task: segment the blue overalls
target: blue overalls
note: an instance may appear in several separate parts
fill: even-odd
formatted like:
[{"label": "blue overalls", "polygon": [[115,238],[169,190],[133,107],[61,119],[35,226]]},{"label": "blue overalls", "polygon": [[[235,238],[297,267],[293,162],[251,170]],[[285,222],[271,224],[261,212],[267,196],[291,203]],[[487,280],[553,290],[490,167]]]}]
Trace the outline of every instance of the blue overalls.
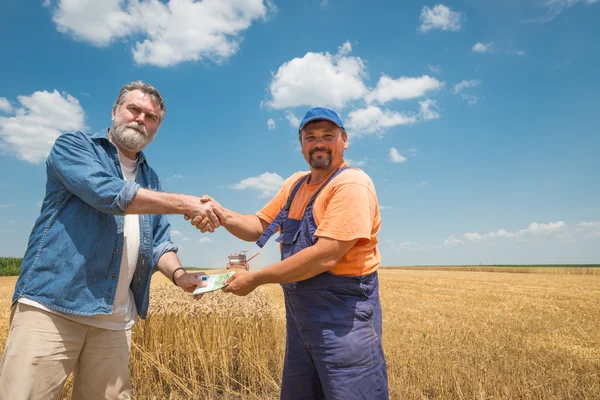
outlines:
[{"label": "blue overalls", "polygon": [[[360,400],[373,400],[388,399],[387,370],[381,342],[382,328],[382,317],[379,297],[377,272],[364,276],[341,276],[326,272],[303,281],[283,284],[286,310],[286,349],[280,399],[285,400]],[[303,177],[293,189],[284,207],[257,242],[258,246],[262,248],[273,234],[281,227],[281,235],[275,240],[282,245],[282,260],[316,243],[318,239],[314,235],[317,227],[313,215],[313,204],[320,191],[336,176],[349,167],[342,167],[320,186],[308,202],[301,220],[288,219],[289,209],[296,194],[309,175]]]}]

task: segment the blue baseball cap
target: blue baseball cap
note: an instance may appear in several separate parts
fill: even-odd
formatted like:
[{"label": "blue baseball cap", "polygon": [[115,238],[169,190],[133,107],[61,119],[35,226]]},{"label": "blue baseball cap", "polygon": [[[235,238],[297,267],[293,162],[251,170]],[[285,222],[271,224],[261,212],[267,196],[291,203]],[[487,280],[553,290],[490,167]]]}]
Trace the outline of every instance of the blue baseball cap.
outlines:
[{"label": "blue baseball cap", "polygon": [[301,131],[307,123],[317,120],[327,120],[333,123],[342,129],[346,130],[345,129],[342,122],[340,118],[336,112],[330,109],[322,107],[315,107],[308,111],[305,115],[303,119],[300,124],[299,131]]}]

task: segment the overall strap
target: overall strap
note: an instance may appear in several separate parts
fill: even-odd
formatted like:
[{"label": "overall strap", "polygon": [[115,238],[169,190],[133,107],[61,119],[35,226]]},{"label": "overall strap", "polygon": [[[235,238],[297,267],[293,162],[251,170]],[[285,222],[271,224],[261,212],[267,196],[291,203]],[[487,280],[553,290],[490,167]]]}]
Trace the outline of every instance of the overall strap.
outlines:
[{"label": "overall strap", "polygon": [[307,208],[311,207],[316,199],[316,198],[322,189],[334,178],[339,174],[345,170],[349,169],[351,167],[347,166],[345,166],[340,168],[322,184],[315,192],[307,204],[306,208]]},{"label": "overall strap", "polygon": [[265,231],[258,240],[256,243],[261,249],[265,245],[270,238],[279,228],[288,214],[289,209],[294,198],[297,193],[302,185],[308,178],[311,174],[307,174],[296,184],[288,198],[283,208]]}]

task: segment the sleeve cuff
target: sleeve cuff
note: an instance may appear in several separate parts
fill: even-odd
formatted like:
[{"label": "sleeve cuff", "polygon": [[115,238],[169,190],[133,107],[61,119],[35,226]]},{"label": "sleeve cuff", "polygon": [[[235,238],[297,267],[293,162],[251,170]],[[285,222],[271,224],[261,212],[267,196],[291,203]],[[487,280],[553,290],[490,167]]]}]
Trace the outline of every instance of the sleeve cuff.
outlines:
[{"label": "sleeve cuff", "polygon": [[159,259],[167,252],[172,251],[177,252],[178,248],[174,243],[169,241],[165,241],[156,246],[153,250],[153,267],[156,271],[157,268]]},{"label": "sleeve cuff", "polygon": [[132,201],[140,187],[140,185],[133,181],[126,181],[123,187],[116,197],[112,205],[112,213],[115,215],[125,215],[127,209],[131,201]]}]

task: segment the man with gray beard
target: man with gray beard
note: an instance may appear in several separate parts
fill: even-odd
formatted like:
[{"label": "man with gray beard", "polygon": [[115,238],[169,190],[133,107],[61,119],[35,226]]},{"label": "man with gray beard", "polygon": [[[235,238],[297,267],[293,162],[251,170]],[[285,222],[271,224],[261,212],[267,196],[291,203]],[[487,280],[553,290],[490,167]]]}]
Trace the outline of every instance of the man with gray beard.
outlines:
[{"label": "man with gray beard", "polygon": [[57,139],[46,161],[46,192],[41,211],[31,233],[12,301],[10,331],[0,365],[0,399],[58,399],[68,375],[74,372],[73,399],[126,399],[132,397],[128,368],[131,343],[131,329],[138,316],[145,318],[148,311],[150,279],[157,269],[188,293],[200,284],[196,273],[188,273],[182,268],[170,237],[170,226],[164,214],[177,214],[209,219],[207,231],[219,227],[213,204],[192,196],[162,192],[158,177],[149,165],[142,150],[153,140],[165,115],[166,108],[160,93],[150,85],[138,81],[124,85],[112,108],[112,126],[106,131],[93,134],[78,132],[64,134]]}]

